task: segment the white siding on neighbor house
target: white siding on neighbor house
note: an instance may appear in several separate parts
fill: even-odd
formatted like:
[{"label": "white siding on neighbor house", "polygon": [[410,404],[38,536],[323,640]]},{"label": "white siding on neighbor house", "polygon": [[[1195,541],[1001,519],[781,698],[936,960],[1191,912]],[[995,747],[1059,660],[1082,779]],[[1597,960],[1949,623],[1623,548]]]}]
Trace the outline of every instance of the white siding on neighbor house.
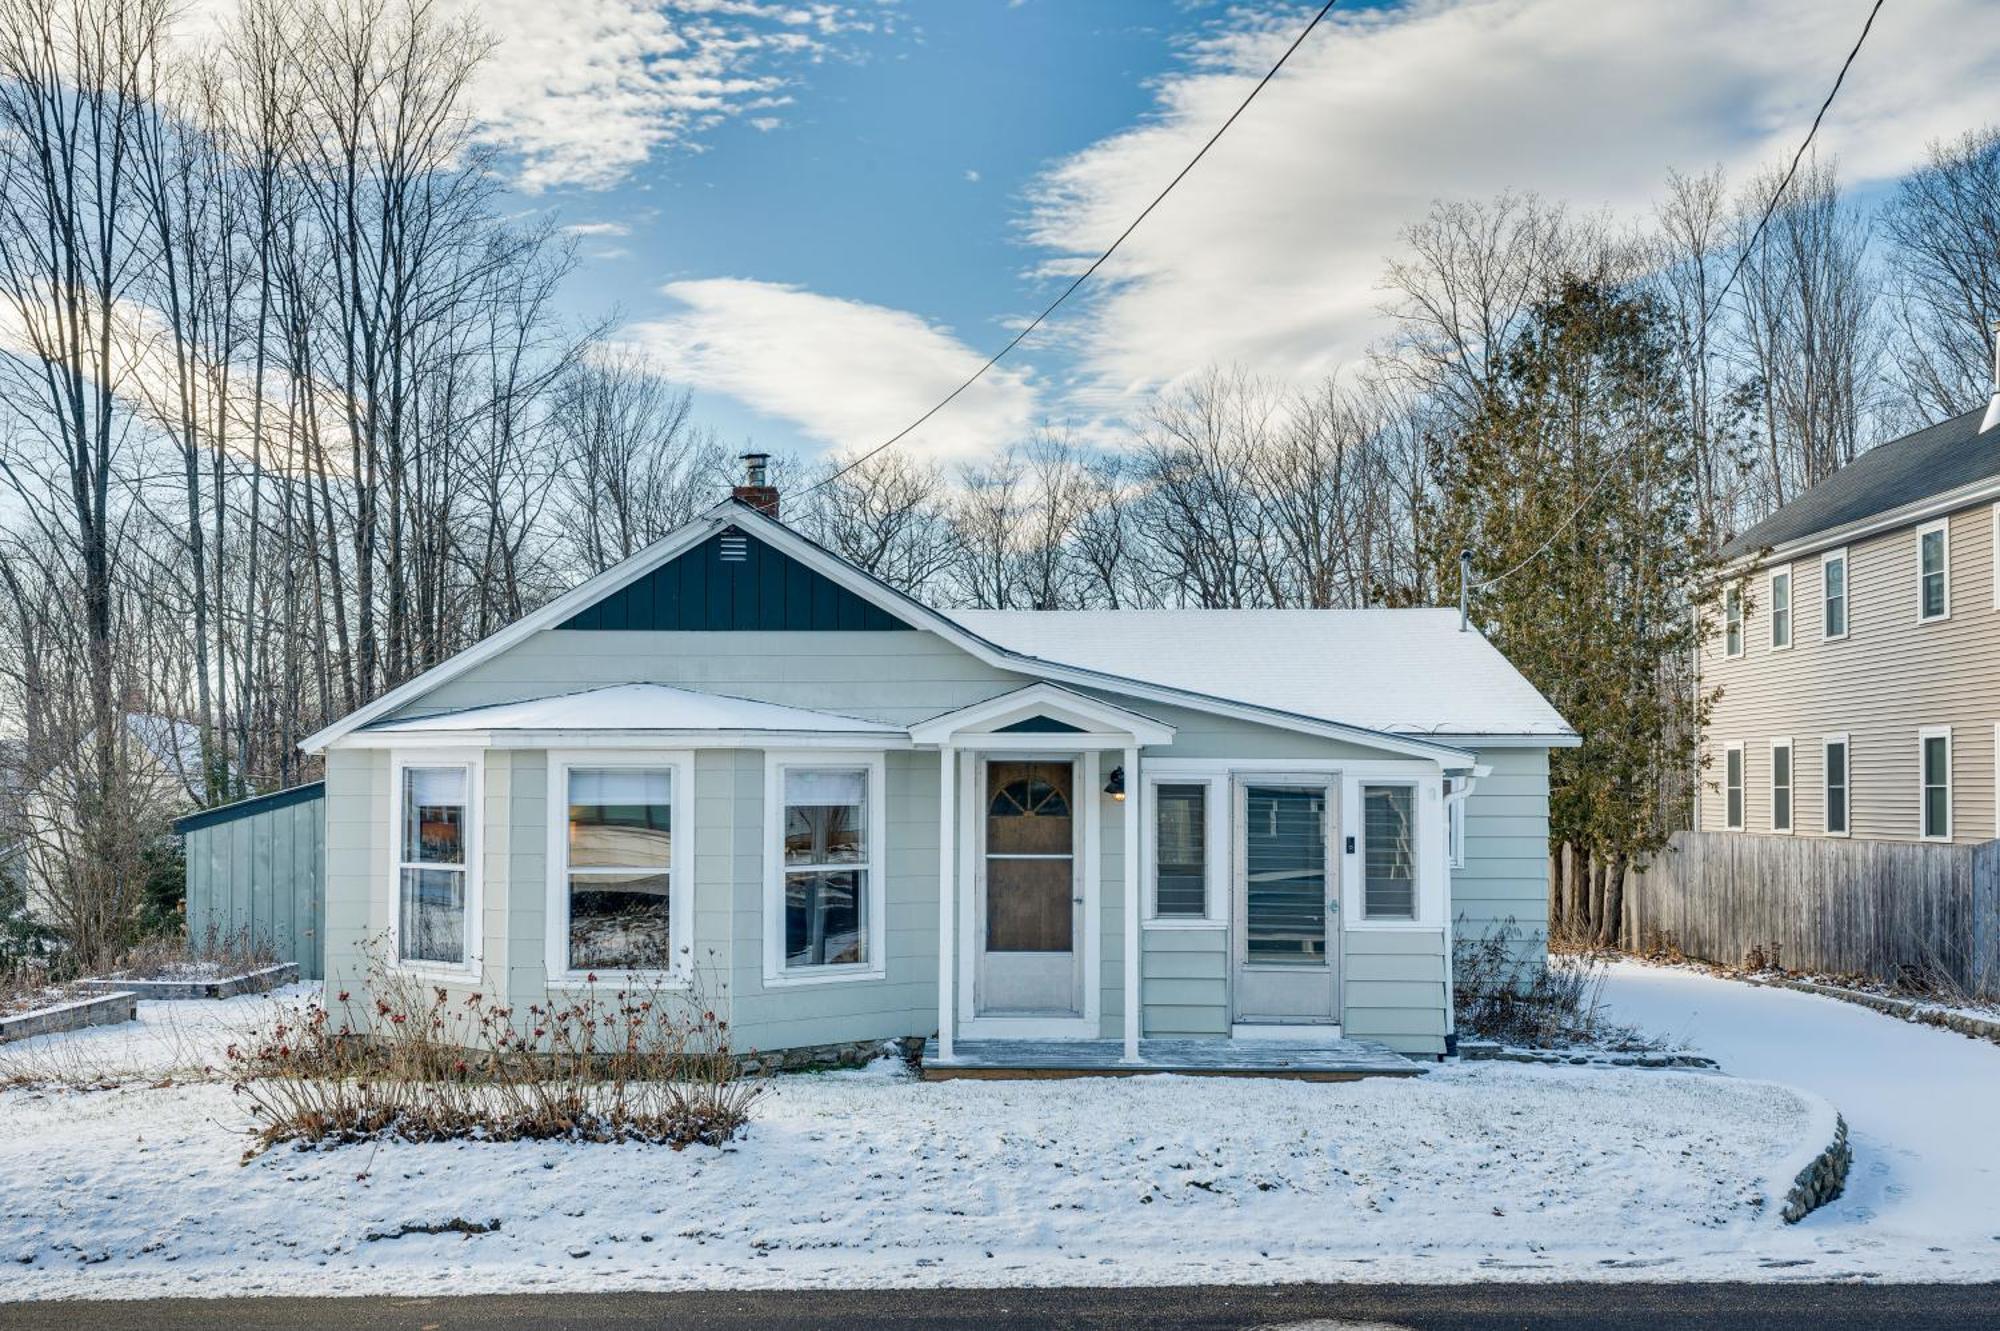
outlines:
[{"label": "white siding on neighbor house", "polygon": [[1995,838],[1995,723],[2000,721],[2000,612],[1995,609],[1993,508],[1980,504],[1949,517],[1949,618],[1919,621],[1917,535],[1919,523],[1848,545],[1848,624],[1845,638],[1822,640],[1822,559],[1817,551],[1792,561],[1794,626],[1790,649],[1771,650],[1765,572],[1751,579],[1743,656],[1725,658],[1719,635],[1705,645],[1701,662],[1702,684],[1722,689],[1704,738],[1699,827],[1726,831],[1723,783],[1725,745],[1741,742],[1744,758],[1745,832],[1771,833],[1771,739],[1790,737],[1793,747],[1793,835],[1824,835],[1824,737],[1849,736],[1850,835],[1863,838],[1917,839],[1919,811],[1918,731],[1929,726],[1952,727],[1953,840],[1970,843]]}]

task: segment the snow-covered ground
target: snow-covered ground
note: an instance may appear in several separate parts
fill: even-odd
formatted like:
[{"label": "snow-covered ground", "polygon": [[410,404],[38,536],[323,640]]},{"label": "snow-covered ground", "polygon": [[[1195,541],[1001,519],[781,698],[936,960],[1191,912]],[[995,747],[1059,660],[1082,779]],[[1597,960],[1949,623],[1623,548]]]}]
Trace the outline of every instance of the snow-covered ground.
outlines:
[{"label": "snow-covered ground", "polygon": [[[1476,1065],[1343,1085],[1182,1078],[921,1084],[876,1070],[779,1079],[743,1138],[724,1150],[522,1144],[402,1145],[267,1154],[240,1166],[247,1116],[224,1084],[187,1077],[268,1000],[142,1005],[143,1024],[32,1043],[151,1069],[114,1091],[0,1091],[0,1297],[783,1286],[1090,1284],[1360,1280],[1990,1277],[1999,1248],[1931,1253],[1929,1238],[1899,1224],[1882,1239],[1857,1215],[1784,1227],[1775,1213],[1785,1184],[1832,1130],[1828,1101],[1766,1080],[1677,1072]],[[1677,990],[1620,970],[1612,997],[1627,1020],[1649,999],[1670,1019]],[[1901,1039],[1945,1037],[1847,1007]],[[415,1227],[499,1220],[495,1232],[425,1234]]]},{"label": "snow-covered ground", "polygon": [[1795,1237],[1809,1240],[1818,1271],[1849,1265],[1893,1275],[2000,1280],[2000,1045],[1898,1020],[1836,999],[1720,978],[1689,969],[1624,962],[1614,965],[1604,994],[1615,1019],[1716,1057],[1730,1075],[1769,1079],[1817,1093],[1836,1104],[1848,1122],[1856,1158],[1845,1196],[1797,1225]]}]

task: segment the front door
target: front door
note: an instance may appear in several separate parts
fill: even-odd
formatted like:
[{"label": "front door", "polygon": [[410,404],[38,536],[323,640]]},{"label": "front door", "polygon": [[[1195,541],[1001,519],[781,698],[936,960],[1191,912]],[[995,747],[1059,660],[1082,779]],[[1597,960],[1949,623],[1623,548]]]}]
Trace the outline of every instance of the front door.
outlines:
[{"label": "front door", "polygon": [[977,904],[980,945],[974,1004],[979,1015],[1074,1016],[1082,1013],[1082,886],[1077,855],[1076,764],[1072,759],[990,760],[984,763],[980,795],[983,807]]},{"label": "front door", "polygon": [[1331,1024],[1337,1020],[1338,897],[1337,860],[1332,851],[1338,840],[1336,785],[1326,778],[1306,780],[1240,779],[1235,786],[1234,980],[1233,997],[1234,1020],[1241,1024]]}]

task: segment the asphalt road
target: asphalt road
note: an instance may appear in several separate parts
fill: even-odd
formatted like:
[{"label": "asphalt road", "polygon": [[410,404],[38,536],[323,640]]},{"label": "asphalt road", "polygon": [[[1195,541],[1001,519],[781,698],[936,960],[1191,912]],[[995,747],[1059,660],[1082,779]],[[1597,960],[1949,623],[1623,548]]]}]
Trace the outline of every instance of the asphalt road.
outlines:
[{"label": "asphalt road", "polygon": [[1970,1331],[2000,1327],[2000,1286],[1513,1284],[1473,1286],[1359,1286],[1201,1287],[1134,1289],[807,1291],[333,1299],[174,1300],[0,1304],[0,1331],[210,1331],[472,1331],[476,1328],[548,1328],[552,1331],[674,1331],[681,1328],[793,1331],[826,1327],[1006,1331],[1013,1328],[1228,1329],[1491,1331],[1545,1328],[1640,1331],[1693,1326],[1708,1331],[1873,1331],[1877,1328]]}]

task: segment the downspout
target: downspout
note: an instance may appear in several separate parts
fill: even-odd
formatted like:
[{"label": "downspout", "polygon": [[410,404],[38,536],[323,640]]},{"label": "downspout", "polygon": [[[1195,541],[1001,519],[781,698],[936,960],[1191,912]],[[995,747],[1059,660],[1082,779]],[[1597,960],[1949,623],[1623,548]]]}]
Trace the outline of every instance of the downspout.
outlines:
[{"label": "downspout", "polygon": [[1457,1053],[1455,986],[1455,881],[1453,874],[1451,835],[1451,805],[1462,805],[1472,792],[1478,780],[1492,773],[1491,764],[1476,764],[1469,773],[1452,779],[1452,790],[1444,796],[1445,817],[1442,821],[1445,844],[1443,858],[1447,887],[1447,905],[1443,926],[1446,979],[1445,1012],[1446,1016],[1445,1057],[1454,1057]]}]

